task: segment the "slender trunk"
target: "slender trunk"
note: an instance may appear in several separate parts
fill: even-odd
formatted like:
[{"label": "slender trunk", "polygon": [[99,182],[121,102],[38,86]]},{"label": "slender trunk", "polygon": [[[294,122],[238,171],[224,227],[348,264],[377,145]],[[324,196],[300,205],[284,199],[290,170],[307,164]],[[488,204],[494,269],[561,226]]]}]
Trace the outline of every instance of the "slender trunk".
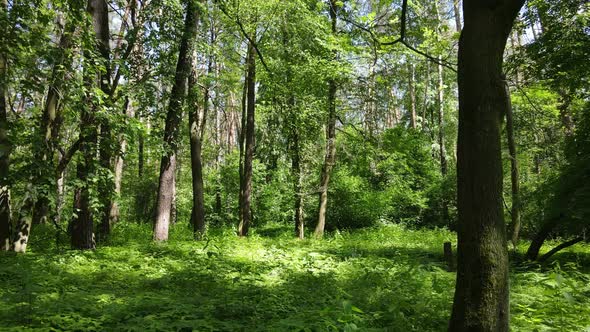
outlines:
[{"label": "slender trunk", "polygon": [[542,256],[538,259],[538,262],[543,262],[558,252],[564,249],[574,245],[585,240],[586,239],[582,236],[573,239],[560,244]]},{"label": "slender trunk", "polygon": [[[113,225],[119,221],[120,217],[120,211],[118,201],[121,191],[122,180],[124,165],[124,156],[126,152],[127,148],[127,141],[124,135],[120,134],[118,138],[119,146],[119,150],[116,156],[114,166],[114,192],[115,198],[112,202],[110,207],[109,216],[109,224]],[[128,119],[134,117],[134,109],[128,97],[125,102],[124,109],[124,113]]]},{"label": "slender trunk", "polygon": [[459,44],[458,79],[459,97],[458,173],[458,259],[456,287],[449,331],[509,331],[508,253],[506,246],[506,231],[503,218],[502,189],[503,180],[501,154],[501,120],[507,109],[509,102],[502,71],[504,49],[515,18],[525,0],[503,0],[491,2],[464,1],[464,25]]},{"label": "slender trunk", "polygon": [[302,180],[301,176],[300,153],[299,137],[298,128],[294,126],[292,135],[291,150],[291,157],[294,197],[294,211],[295,231],[298,238],[303,239],[305,235],[304,230],[303,207]]},{"label": "slender trunk", "polygon": [[[326,128],[326,145],[325,158],[321,173],[319,193],[319,204],[317,224],[314,231],[314,235],[320,239],[323,235],[326,223],[326,216],[328,201],[328,190],[329,182],[333,167],[335,163],[336,146],[335,142],[336,136],[336,97],[337,87],[334,79],[328,80],[328,116]],[[330,0],[330,5],[331,33],[335,36],[337,32],[337,14],[336,10],[337,6],[336,1]],[[332,55],[332,60],[336,61],[337,55],[334,51]]]},{"label": "slender trunk", "polygon": [[175,178],[179,130],[180,121],[182,116],[182,107],[186,94],[187,80],[190,74],[191,68],[191,57],[198,28],[197,11],[197,6],[194,0],[187,0],[187,10],[185,21],[184,29],[179,52],[174,83],[172,88],[166,120],[163,140],[165,147],[165,152],[161,159],[158,194],[157,197],[156,214],[154,222],[154,232],[153,237],[155,241],[164,241],[168,239],[168,232],[170,221],[170,215],[173,199],[173,193],[175,185],[174,176]]},{"label": "slender trunk", "polygon": [[[144,153],[145,135],[142,129],[139,133],[138,142],[138,175],[139,179],[142,179],[144,175],[144,168],[145,158]],[[138,111],[138,117],[142,123],[141,118],[141,117]]]},{"label": "slender trunk", "polygon": [[[248,86],[248,64],[247,62],[244,77],[244,83],[242,91],[241,110],[240,125],[238,129],[238,135],[239,163],[239,195],[238,199],[239,211],[239,215],[240,225],[242,222],[243,211],[244,191],[244,163],[245,141],[246,124],[247,110]],[[247,59],[251,58],[248,52]]]},{"label": "slender trunk", "polygon": [[[520,201],[519,169],[517,155],[514,131],[513,110],[510,102],[506,110],[506,129],[511,168],[511,192],[512,196],[511,217],[511,224],[510,228],[511,240],[513,247],[516,249],[519,237],[519,234],[521,226]],[[509,97],[509,89],[506,84],[506,93]]]},{"label": "slender trunk", "polygon": [[238,236],[247,236],[251,222],[251,207],[252,179],[253,171],[252,166],[255,144],[255,92],[256,72],[255,53],[254,46],[250,43],[248,53],[248,64],[247,87],[247,112],[246,116],[245,139],[244,164],[243,169],[243,188],[241,216],[238,232]]},{"label": "slender trunk", "polygon": [[193,198],[191,214],[191,223],[193,226],[194,235],[197,240],[201,239],[205,233],[204,192],[202,158],[201,154],[202,138],[202,126],[204,127],[204,120],[209,101],[207,88],[204,92],[202,107],[198,101],[197,84],[197,79],[195,69],[196,65],[193,65],[193,72],[189,80],[189,89],[191,105],[189,112],[189,126],[190,146]]},{"label": "slender trunk", "polygon": [[[7,75],[7,60],[5,50],[7,44],[5,38],[5,33],[0,34],[0,151],[3,153],[0,153],[0,250],[10,250],[10,193],[9,170],[11,146],[8,136],[8,130],[9,126],[7,118],[7,105],[6,98],[8,78]],[[5,1],[0,1],[0,18],[1,22],[7,22],[7,5]],[[2,31],[8,31],[4,25]]]},{"label": "slender trunk", "polygon": [[417,128],[416,113],[416,101],[415,78],[415,64],[412,63],[410,66],[409,81],[410,104],[410,124],[411,128],[415,129]]},{"label": "slender trunk", "polygon": [[[442,63],[442,57],[438,56],[439,63],[437,66],[438,81],[437,88],[437,98],[438,120],[438,134],[439,156],[441,176],[445,178],[448,172],[448,167],[446,155],[444,131],[445,127],[444,116],[444,73]],[[449,210],[447,198],[447,188],[444,186],[441,200],[442,216],[442,221],[444,225],[447,225],[449,220]],[[442,27],[441,17],[438,4],[438,0],[435,0],[434,4],[438,23],[437,28],[437,33],[441,39]]]}]

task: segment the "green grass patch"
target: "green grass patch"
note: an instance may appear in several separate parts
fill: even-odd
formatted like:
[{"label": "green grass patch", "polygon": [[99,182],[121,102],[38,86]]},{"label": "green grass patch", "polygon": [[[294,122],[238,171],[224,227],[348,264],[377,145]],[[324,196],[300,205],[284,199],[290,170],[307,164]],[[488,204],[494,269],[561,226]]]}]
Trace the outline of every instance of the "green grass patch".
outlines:
[{"label": "green grass patch", "polygon": [[[411,230],[398,226],[385,226],[351,232],[335,233],[322,241],[293,239],[290,227],[267,228],[258,230],[247,239],[237,238],[231,229],[212,230],[206,241],[194,242],[186,223],[172,227],[170,242],[162,244],[152,244],[150,225],[119,224],[110,244],[88,252],[73,251],[47,244],[55,240],[40,228],[31,244],[31,252],[25,255],[0,253],[0,330],[153,331],[408,331],[445,331],[452,303],[455,275],[446,271],[442,253],[442,242],[455,240],[455,234],[444,230]],[[590,327],[590,275],[586,269],[588,247],[576,246],[544,266],[513,266],[511,277],[512,327],[514,331],[582,331]]]}]

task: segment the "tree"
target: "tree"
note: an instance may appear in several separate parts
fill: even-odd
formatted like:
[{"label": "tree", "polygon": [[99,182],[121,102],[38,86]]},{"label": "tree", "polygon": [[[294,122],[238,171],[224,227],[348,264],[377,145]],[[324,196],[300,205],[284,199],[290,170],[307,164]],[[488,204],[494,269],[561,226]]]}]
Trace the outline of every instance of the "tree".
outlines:
[{"label": "tree", "polygon": [[[7,73],[7,61],[6,48],[8,44],[6,38],[7,34],[4,32],[0,38],[0,250],[9,250],[10,246],[10,192],[9,171],[11,146],[8,137],[8,129],[7,110],[6,95],[8,78]],[[0,1],[0,26],[3,31],[8,31],[8,10],[6,0]]]},{"label": "tree", "polygon": [[163,140],[164,144],[164,153],[161,159],[156,214],[154,222],[154,240],[159,241],[164,241],[168,239],[168,232],[170,221],[170,215],[173,197],[173,193],[175,184],[174,177],[176,166],[180,124],[182,114],[182,110],[185,100],[186,95],[187,81],[191,71],[191,58],[193,51],[198,28],[198,7],[195,0],[186,0],[186,13],[184,26],[176,68],[174,83],[172,89],[167,114]]},{"label": "tree", "polygon": [[[319,192],[319,204],[317,224],[314,233],[316,237],[322,237],[324,232],[326,221],[326,215],[328,203],[328,187],[333,166],[335,162],[336,146],[336,99],[337,87],[335,78],[328,78],[328,91],[327,102],[328,112],[326,126],[326,136],[325,159],[322,167],[321,174]],[[337,20],[338,2],[333,0],[329,0],[329,12],[332,34],[336,37],[337,29]],[[334,50],[331,58],[336,59],[336,54]]]},{"label": "tree", "polygon": [[256,66],[254,45],[251,40],[248,45],[247,66],[247,73],[245,81],[247,96],[245,120],[242,129],[245,145],[242,173],[241,186],[240,222],[238,228],[238,235],[247,237],[251,221],[252,174],[253,175],[252,163],[254,155],[255,141],[255,122],[256,92],[255,88],[256,78]]},{"label": "tree", "polygon": [[460,39],[458,62],[459,112],[458,160],[457,170],[458,192],[458,253],[457,280],[449,331],[509,331],[508,253],[506,247],[506,232],[503,217],[502,194],[501,129],[501,120],[510,104],[502,71],[504,49],[515,19],[525,0],[479,1],[465,0],[463,4],[464,24]]}]

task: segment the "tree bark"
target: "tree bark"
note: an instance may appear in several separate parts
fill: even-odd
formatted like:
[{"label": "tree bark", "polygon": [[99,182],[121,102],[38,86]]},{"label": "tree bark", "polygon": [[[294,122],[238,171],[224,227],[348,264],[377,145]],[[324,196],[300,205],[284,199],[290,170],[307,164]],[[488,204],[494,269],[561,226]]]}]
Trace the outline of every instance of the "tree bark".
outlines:
[{"label": "tree bark", "polygon": [[255,92],[256,72],[255,53],[254,46],[250,42],[248,53],[247,95],[246,127],[241,129],[244,133],[245,144],[244,151],[243,184],[241,211],[241,216],[238,231],[238,236],[247,236],[251,221],[251,206],[252,178],[253,172],[252,165],[255,143]]},{"label": "tree bark", "polygon": [[164,133],[164,142],[165,152],[161,159],[158,194],[157,199],[156,214],[154,222],[154,233],[153,237],[155,241],[164,241],[168,239],[168,232],[170,221],[170,215],[173,198],[173,189],[175,185],[174,177],[175,177],[179,130],[180,121],[182,116],[182,107],[186,94],[187,80],[190,74],[191,68],[191,57],[194,47],[194,41],[196,37],[198,28],[197,11],[197,6],[194,0],[187,0],[186,14],[184,27],[177,64],[175,78],[171,93]]},{"label": "tree bark", "polygon": [[[328,189],[330,178],[335,161],[336,149],[336,96],[337,88],[335,79],[328,79],[328,117],[326,127],[326,143],[325,158],[321,173],[319,192],[319,205],[317,223],[313,234],[320,239],[323,235],[326,223],[326,216],[328,201]],[[335,0],[330,0],[330,8],[329,13],[331,21],[331,29],[332,35],[336,36],[337,30],[337,14],[336,10],[338,5]],[[337,56],[334,51],[332,55],[332,60],[335,61]]]},{"label": "tree bark", "polygon": [[502,70],[504,49],[515,18],[525,0],[476,1],[465,0],[463,4],[464,24],[459,45],[458,77],[459,97],[458,176],[458,254],[457,279],[453,307],[448,331],[509,331],[508,253],[506,246],[506,232],[503,217],[502,193],[501,122],[509,103]]},{"label": "tree bark", "polygon": [[[10,189],[9,175],[10,153],[12,148],[8,136],[7,104],[6,97],[8,80],[7,73],[7,56],[4,49],[7,44],[5,32],[0,35],[0,250],[10,250]],[[7,3],[3,0],[0,3],[0,13],[2,22],[7,22]],[[2,25],[3,31],[6,32],[8,27]]]}]

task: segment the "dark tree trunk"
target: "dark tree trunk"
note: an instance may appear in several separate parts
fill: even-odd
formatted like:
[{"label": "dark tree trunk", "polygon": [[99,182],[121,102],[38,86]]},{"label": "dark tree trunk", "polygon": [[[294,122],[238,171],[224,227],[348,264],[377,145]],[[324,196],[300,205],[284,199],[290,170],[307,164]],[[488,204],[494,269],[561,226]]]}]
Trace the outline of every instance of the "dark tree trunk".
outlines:
[{"label": "dark tree trunk", "polygon": [[95,159],[98,139],[97,130],[97,122],[95,114],[99,106],[93,102],[92,92],[94,88],[98,87],[104,92],[109,92],[110,73],[108,69],[109,49],[108,7],[106,0],[88,0],[88,11],[92,18],[93,29],[95,34],[96,48],[102,58],[103,64],[107,71],[100,70],[101,65],[94,59],[91,50],[85,50],[86,73],[85,82],[87,90],[86,95],[86,106],[82,110],[80,126],[80,151],[83,156],[83,160],[77,164],[77,176],[80,186],[74,191],[74,213],[69,227],[72,247],[76,249],[95,249],[93,217],[90,204],[91,178],[95,172]]},{"label": "dark tree trunk", "polygon": [[526,254],[526,259],[533,261],[537,259],[541,248],[544,242],[552,232],[558,225],[561,219],[562,218],[554,218],[547,221],[543,224],[541,228],[536,234],[531,242]]},{"label": "dark tree trunk", "polygon": [[539,262],[543,262],[558,252],[564,249],[574,245],[585,240],[585,238],[581,236],[579,237],[578,237],[560,244],[542,256],[538,259]]},{"label": "dark tree trunk", "polygon": [[[7,63],[6,54],[0,50],[0,250],[10,250],[10,205],[9,160],[11,148],[10,142],[8,139],[8,128],[6,96],[8,79],[7,74]],[[7,10],[6,2],[2,0],[0,3],[0,18],[1,22],[6,22]],[[4,31],[0,36],[0,43],[2,48],[7,45]],[[7,32],[7,26],[1,26],[2,30]]]},{"label": "dark tree trunk", "polygon": [[[314,235],[319,238],[322,237],[325,229],[328,200],[328,189],[330,178],[335,161],[336,149],[336,97],[337,87],[334,79],[328,80],[328,117],[326,127],[326,143],[325,158],[321,173],[319,192],[319,204],[317,224],[314,231]],[[336,1],[330,0],[330,8],[329,12],[331,21],[331,31],[334,36],[337,32],[336,25],[337,27],[337,6]],[[334,62],[337,56],[335,52],[332,55]]]},{"label": "dark tree trunk", "polygon": [[187,10],[183,34],[181,41],[174,83],[172,88],[164,133],[164,144],[165,152],[161,159],[158,194],[154,224],[154,233],[153,237],[155,241],[164,241],[168,239],[168,232],[170,221],[170,215],[173,198],[173,192],[175,184],[174,178],[176,169],[176,157],[178,145],[179,127],[182,114],[182,106],[186,96],[187,80],[190,74],[191,68],[191,58],[197,33],[198,24],[197,17],[197,4],[192,0],[187,0]]},{"label": "dark tree trunk", "polygon": [[508,257],[502,200],[501,121],[509,104],[502,68],[504,49],[515,18],[525,0],[478,1],[465,0],[463,5],[464,13],[464,24],[459,45],[458,85],[459,93],[458,176],[458,253],[457,280],[449,331],[509,331]]},{"label": "dark tree trunk", "polygon": [[245,139],[243,175],[243,187],[240,223],[238,229],[238,236],[247,236],[251,222],[251,207],[252,179],[253,171],[252,166],[255,144],[255,93],[256,71],[255,53],[254,46],[250,42],[248,53],[247,95],[246,127],[242,129]]},{"label": "dark tree trunk", "polygon": [[207,110],[209,101],[209,92],[206,88],[203,95],[203,105],[199,104],[197,89],[197,79],[195,70],[196,64],[193,67],[193,72],[189,81],[189,89],[191,105],[189,112],[189,126],[190,146],[191,162],[192,182],[193,198],[191,214],[191,221],[195,238],[200,240],[205,233],[206,228],[205,219],[204,192],[203,173],[201,149],[202,145],[202,132],[204,129],[204,120],[207,114]]}]

